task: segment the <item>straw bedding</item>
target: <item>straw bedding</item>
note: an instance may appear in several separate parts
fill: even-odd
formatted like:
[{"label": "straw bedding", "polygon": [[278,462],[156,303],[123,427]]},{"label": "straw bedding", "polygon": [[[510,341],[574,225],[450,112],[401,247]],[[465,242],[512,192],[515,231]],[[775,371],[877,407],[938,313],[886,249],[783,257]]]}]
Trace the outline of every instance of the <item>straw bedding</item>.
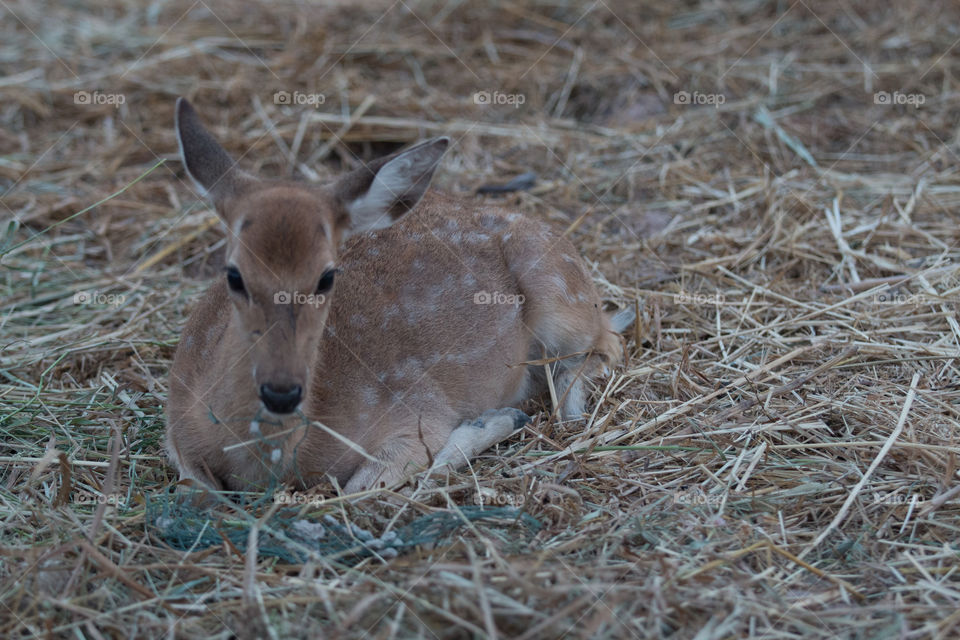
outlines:
[{"label": "straw bedding", "polygon": [[[0,637],[240,637],[951,638],[960,633],[958,441],[958,278],[957,9],[952,3],[682,2],[257,2],[0,2],[0,435]],[[321,489],[293,505],[249,498],[187,519],[197,544],[174,543],[153,508],[177,479],[161,452],[167,370],[190,306],[222,264],[223,234],[213,213],[191,188],[176,155],[171,113],[176,95],[186,95],[243,167],[269,176],[321,180],[426,136],[446,134],[454,140],[434,185],[470,197],[491,198],[566,229],[587,260],[609,308],[637,307],[640,322],[624,338],[625,365],[595,384],[587,423],[560,423],[548,397],[531,406],[533,425],[435,486],[411,484],[406,493],[337,500]],[[427,542],[387,554],[328,557],[272,527],[280,515],[370,541],[429,516],[454,519]],[[537,176],[530,190],[474,196],[483,185],[505,183],[529,171]],[[473,517],[481,504],[496,517]]]}]

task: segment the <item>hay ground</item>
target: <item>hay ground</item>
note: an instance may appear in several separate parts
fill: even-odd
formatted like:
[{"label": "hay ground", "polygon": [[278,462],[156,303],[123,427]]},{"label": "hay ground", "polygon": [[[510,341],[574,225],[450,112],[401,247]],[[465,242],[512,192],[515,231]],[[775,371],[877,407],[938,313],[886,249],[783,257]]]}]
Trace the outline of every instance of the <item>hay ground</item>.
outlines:
[{"label": "hay ground", "polygon": [[[0,305],[0,637],[235,637],[950,638],[960,636],[958,378],[958,84],[960,12],[954,3],[789,2],[429,2],[342,3],[169,1],[76,3],[5,1],[0,4]],[[534,189],[499,197],[522,212],[568,228],[611,306],[638,305],[641,320],[625,341],[627,364],[596,384],[587,425],[558,423],[544,400],[532,429],[503,443],[435,493],[422,493],[399,509],[385,495],[302,506],[304,519],[333,514],[381,533],[420,516],[486,500],[520,508],[543,525],[535,535],[508,521],[480,521],[393,560],[370,558],[352,566],[316,559],[291,565],[226,543],[184,551],[168,545],[145,507],[177,479],[161,452],[167,373],[184,319],[222,260],[223,231],[186,180],[177,158],[171,111],[176,95],[187,95],[242,165],[265,175],[319,180],[425,136],[447,133],[454,140],[435,185],[471,198],[476,187],[536,171]],[[210,523],[263,521],[263,513],[221,507]],[[321,105],[275,103],[276,92],[324,95]]]}]

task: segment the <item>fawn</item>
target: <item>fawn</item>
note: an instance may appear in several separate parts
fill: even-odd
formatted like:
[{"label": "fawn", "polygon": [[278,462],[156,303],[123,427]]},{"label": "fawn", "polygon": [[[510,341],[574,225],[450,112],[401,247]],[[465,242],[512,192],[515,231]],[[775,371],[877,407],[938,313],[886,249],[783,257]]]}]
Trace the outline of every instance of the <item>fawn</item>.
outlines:
[{"label": "fawn", "polygon": [[506,210],[427,190],[449,140],[441,136],[377,160],[326,185],[259,179],[242,171],[202,125],[193,107],[181,97],[176,104],[176,128],[182,161],[189,176],[212,202],[229,231],[223,274],[200,299],[185,328],[172,366],[167,411],[167,450],[181,477],[215,489],[259,490],[285,483],[304,490],[330,476],[348,493],[394,484],[426,464],[460,466],[530,421],[516,405],[547,388],[544,367],[527,362],[554,357],[555,389],[564,419],[581,419],[586,399],[585,382],[620,359],[620,332],[634,319],[629,311],[609,318],[573,244],[544,223]]}]

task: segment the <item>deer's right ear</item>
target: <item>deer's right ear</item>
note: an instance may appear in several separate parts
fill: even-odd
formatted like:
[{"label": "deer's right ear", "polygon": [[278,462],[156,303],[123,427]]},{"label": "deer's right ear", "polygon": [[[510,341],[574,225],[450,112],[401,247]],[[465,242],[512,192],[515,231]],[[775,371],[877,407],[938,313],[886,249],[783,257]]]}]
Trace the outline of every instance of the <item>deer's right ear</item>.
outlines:
[{"label": "deer's right ear", "polygon": [[175,114],[175,125],[181,158],[188,174],[201,193],[218,205],[231,196],[237,195],[241,189],[253,179],[235,167],[236,163],[203,126],[195,110],[187,100],[181,97],[177,100]]}]

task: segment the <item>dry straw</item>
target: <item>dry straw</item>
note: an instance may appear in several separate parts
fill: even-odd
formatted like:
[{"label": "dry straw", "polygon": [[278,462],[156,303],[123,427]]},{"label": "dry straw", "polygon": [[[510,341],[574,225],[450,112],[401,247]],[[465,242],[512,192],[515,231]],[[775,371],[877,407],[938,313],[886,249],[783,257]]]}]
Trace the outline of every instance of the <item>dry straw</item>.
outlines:
[{"label": "dry straw", "polygon": [[[958,444],[958,260],[957,7],[924,3],[727,3],[405,2],[376,4],[279,2],[36,3],[0,2],[0,218],[0,637],[239,637],[950,638],[960,635]],[[597,383],[587,423],[561,423],[553,415],[550,397],[530,406],[534,425],[436,486],[412,484],[405,495],[376,493],[349,500],[320,493],[296,512],[309,525],[329,516],[381,536],[431,514],[455,514],[479,502],[529,516],[542,527],[535,533],[510,518],[464,519],[453,531],[395,557],[325,558],[273,527],[274,507],[221,505],[206,512],[190,545],[172,546],[148,508],[176,480],[161,451],[167,371],[185,316],[222,259],[223,236],[214,215],[186,183],[172,131],[172,104],[186,94],[247,170],[316,181],[425,136],[446,133],[455,140],[436,183],[465,197],[498,197],[526,215],[553,220],[580,246],[610,307],[637,306],[641,320],[625,341],[626,364]],[[475,189],[531,171],[539,177],[529,192],[474,196]],[[294,555],[258,553],[275,543]]]}]

